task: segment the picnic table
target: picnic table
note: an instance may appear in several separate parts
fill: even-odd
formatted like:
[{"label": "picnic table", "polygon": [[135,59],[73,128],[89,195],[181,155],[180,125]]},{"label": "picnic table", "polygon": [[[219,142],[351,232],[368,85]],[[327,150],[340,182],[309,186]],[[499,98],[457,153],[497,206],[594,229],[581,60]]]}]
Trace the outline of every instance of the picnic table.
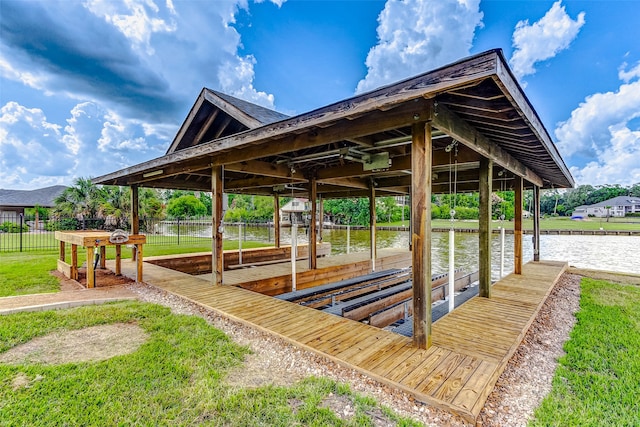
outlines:
[{"label": "picnic table", "polygon": [[[131,260],[137,262],[137,281],[142,281],[143,245],[146,241],[146,236],[137,234],[128,236],[128,240],[124,241],[118,241],[115,243],[111,241],[111,233],[103,230],[84,230],[78,231],[74,230],[72,231],[55,231],[55,238],[60,241],[59,257],[57,264],[57,270],[61,272],[67,277],[71,279],[78,280],[78,261],[77,250],[78,246],[86,248],[87,269],[87,288],[91,288],[95,287],[94,269],[94,256],[96,248],[99,248],[100,254],[100,268],[106,268],[106,246],[115,246],[116,254],[115,264],[116,268],[115,275],[121,275],[121,248],[122,244],[135,246],[135,257]],[[71,264],[66,262],[66,243],[71,244]]]}]

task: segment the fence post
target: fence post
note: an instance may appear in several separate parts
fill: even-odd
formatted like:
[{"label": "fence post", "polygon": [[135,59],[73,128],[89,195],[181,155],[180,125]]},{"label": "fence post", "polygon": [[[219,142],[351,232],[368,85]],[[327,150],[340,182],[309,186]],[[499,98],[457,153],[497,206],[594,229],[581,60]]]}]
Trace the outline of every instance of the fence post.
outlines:
[{"label": "fence post", "polygon": [[23,250],[23,238],[22,234],[23,228],[23,222],[24,218],[23,213],[20,213],[20,224],[19,228],[20,242],[20,252],[24,251]]},{"label": "fence post", "polygon": [[177,221],[177,244],[180,245],[180,219],[178,216]]}]

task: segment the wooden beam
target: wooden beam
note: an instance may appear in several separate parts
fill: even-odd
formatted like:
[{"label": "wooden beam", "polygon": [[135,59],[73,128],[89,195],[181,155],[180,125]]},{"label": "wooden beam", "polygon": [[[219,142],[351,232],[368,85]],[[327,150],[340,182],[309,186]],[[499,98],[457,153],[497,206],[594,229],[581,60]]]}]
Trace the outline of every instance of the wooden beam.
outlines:
[{"label": "wooden beam", "polygon": [[[100,177],[99,182],[106,185],[130,185],[137,182],[154,181],[165,177],[202,169],[215,165],[225,165],[231,163],[239,163],[266,157],[318,146],[351,138],[410,125],[425,107],[426,100],[416,100],[386,112],[372,111],[368,115],[352,120],[346,119],[330,123],[331,126],[325,128],[303,129],[303,133],[291,135],[288,127],[280,129],[286,123],[279,123],[277,130],[267,126],[258,129],[254,132],[246,132],[229,136],[216,141],[188,148]],[[162,169],[162,176],[143,178],[144,174]],[[171,188],[163,185],[159,188]]]},{"label": "wooden beam", "polygon": [[306,182],[306,178],[299,172],[292,172],[290,168],[285,164],[277,164],[256,160],[249,160],[249,161],[233,163],[225,165],[225,171],[239,172],[277,178],[285,178],[289,180]]},{"label": "wooden beam", "polygon": [[[378,174],[380,171],[364,171],[361,163],[349,163],[349,164],[328,168],[320,169],[318,172],[318,182],[330,181],[337,178],[363,177]],[[393,157],[391,166],[386,171],[391,172],[407,170],[410,170],[411,166],[411,159],[410,155]]]},{"label": "wooden beam", "polygon": [[216,108],[209,116],[198,132],[191,145],[189,146],[194,146],[201,142],[204,136],[211,126],[220,112],[220,109]]},{"label": "wooden beam", "polygon": [[218,139],[229,125],[232,121],[234,119],[230,116],[228,114],[223,120],[221,124],[214,134],[212,139]]},{"label": "wooden beam", "polygon": [[523,209],[523,179],[520,177],[515,177],[514,188],[515,197],[514,198],[514,273],[520,275],[522,274],[523,260],[523,250],[522,241],[523,229],[522,225]]},{"label": "wooden beam", "polygon": [[489,159],[484,158],[480,160],[479,183],[479,297],[491,298],[491,210],[492,178],[493,161]]},{"label": "wooden beam", "polygon": [[317,209],[317,186],[315,177],[311,177],[309,180],[309,199],[311,203],[311,220],[309,226],[309,265],[309,270],[315,270],[317,266],[317,258],[316,235]]},{"label": "wooden beam", "polygon": [[497,164],[532,183],[539,186],[543,185],[542,178],[521,163],[504,150],[494,143],[489,140],[482,134],[443,105],[438,103],[435,110],[434,126],[450,135],[461,143],[471,148],[479,153],[483,156],[489,158]]},{"label": "wooden beam", "polygon": [[540,187],[534,185],[533,190],[533,234],[534,232],[533,241],[533,261],[540,261]]},{"label": "wooden beam", "polygon": [[[139,190],[137,185],[132,185],[131,188],[131,234],[135,235],[139,234]],[[132,250],[132,261],[135,261],[137,257],[136,249],[135,246]],[[88,260],[88,262],[92,262],[92,260]]]},{"label": "wooden beam", "polygon": [[413,341],[415,346],[425,349],[431,346],[431,238],[431,155],[432,151],[431,128],[431,123],[420,123],[412,125],[412,169],[411,228],[413,305]]},{"label": "wooden beam", "polygon": [[237,190],[266,187],[271,187],[279,185],[283,185],[291,183],[291,181],[283,178],[263,177],[257,176],[252,178],[240,179],[234,179],[228,180],[225,184],[225,191],[232,193]]},{"label": "wooden beam", "polygon": [[212,169],[211,189],[212,195],[212,284],[219,286],[223,284],[223,235],[222,231],[223,211],[223,168],[220,166],[214,166]]},{"label": "wooden beam", "polygon": [[[177,175],[195,173],[204,170],[210,170],[211,166],[211,161],[207,158],[192,160],[186,160],[178,161],[173,164],[167,165],[142,172],[130,177],[129,182],[131,184],[143,184],[153,182],[162,181]],[[152,176],[145,177],[149,172]],[[156,176],[153,172],[159,173]],[[182,150],[181,150],[175,154],[179,154]]]},{"label": "wooden beam", "polygon": [[[381,171],[364,171],[360,163],[351,163],[345,165],[322,169],[318,171],[318,182],[334,183],[336,178],[364,177],[374,175],[380,175]],[[477,162],[481,156],[475,151],[465,146],[460,146],[458,150],[457,156],[453,157],[448,153],[443,150],[437,150],[432,153],[432,167],[448,165],[452,159],[456,160],[460,163]],[[391,166],[383,172],[391,174],[395,172],[410,171],[411,167],[411,155],[405,155],[392,158]]]},{"label": "wooden beam", "polygon": [[[272,134],[265,129],[265,135],[254,143],[246,141],[252,135],[245,133],[223,138],[217,141],[214,147],[200,145],[188,150],[194,150],[193,156],[210,155],[214,164],[223,164],[257,159],[324,145],[335,142],[410,125],[420,118],[419,112],[425,111],[427,100],[415,100],[417,101],[402,105],[389,111],[376,110],[356,119],[336,121],[323,128],[301,129],[301,133],[280,135]],[[202,152],[198,152],[198,147],[203,147]],[[238,146],[242,146],[242,150],[238,150]]]},{"label": "wooden beam", "polygon": [[149,188],[156,188],[176,190],[185,190],[200,191],[211,192],[211,184],[210,177],[205,180],[199,180],[187,181],[179,180],[174,177],[163,179],[144,183],[144,187]]},{"label": "wooden beam", "polygon": [[356,178],[350,177],[352,178],[339,178],[327,179],[322,182],[324,183],[344,187],[350,188],[363,189],[369,189],[369,182],[364,179],[360,178]]},{"label": "wooden beam", "polygon": [[166,154],[170,154],[174,152],[177,147],[184,137],[190,125],[193,121],[202,107],[204,100],[204,95],[205,89],[202,89],[198,96],[197,100],[192,107],[187,117],[179,129]]},{"label": "wooden beam", "polygon": [[261,126],[261,122],[239,109],[234,105],[226,101],[214,93],[204,88],[203,93],[204,98],[212,104],[219,108],[249,128],[255,128]]}]

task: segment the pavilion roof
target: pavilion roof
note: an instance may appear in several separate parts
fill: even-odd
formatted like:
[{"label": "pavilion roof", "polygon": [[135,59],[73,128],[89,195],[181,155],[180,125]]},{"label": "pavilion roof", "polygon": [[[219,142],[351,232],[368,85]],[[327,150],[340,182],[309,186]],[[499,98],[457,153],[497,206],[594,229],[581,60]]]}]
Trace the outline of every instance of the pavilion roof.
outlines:
[{"label": "pavilion roof", "polygon": [[573,187],[574,180],[539,117],[510,70],[501,50],[490,50],[414,77],[302,114],[292,117],[204,88],[165,156],[93,179],[96,184],[121,185],[211,191],[211,166],[224,166],[224,189],[231,193],[266,194],[281,193],[294,196],[306,196],[306,182],[316,178],[318,194],[326,198],[364,196],[373,183],[377,196],[409,193],[411,174],[411,128],[414,123],[431,122],[433,143],[433,192],[449,192],[449,177],[455,177],[456,191],[476,191],[478,187],[478,167],[481,156],[494,160],[494,189],[510,189],[514,176],[524,177],[526,187],[559,188]]}]

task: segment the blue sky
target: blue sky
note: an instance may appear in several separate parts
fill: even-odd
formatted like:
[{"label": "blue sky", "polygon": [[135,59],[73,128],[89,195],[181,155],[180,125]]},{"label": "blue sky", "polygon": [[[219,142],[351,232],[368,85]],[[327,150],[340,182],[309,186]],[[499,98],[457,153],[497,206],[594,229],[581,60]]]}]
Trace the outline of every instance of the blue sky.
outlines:
[{"label": "blue sky", "polygon": [[510,1],[506,0],[296,1],[83,0],[0,0],[0,188],[30,189],[59,184],[72,184],[75,178],[97,176],[163,155],[203,85],[290,114],[299,114],[489,49],[501,48],[576,179],[577,184],[634,184],[640,181],[640,1]]}]

